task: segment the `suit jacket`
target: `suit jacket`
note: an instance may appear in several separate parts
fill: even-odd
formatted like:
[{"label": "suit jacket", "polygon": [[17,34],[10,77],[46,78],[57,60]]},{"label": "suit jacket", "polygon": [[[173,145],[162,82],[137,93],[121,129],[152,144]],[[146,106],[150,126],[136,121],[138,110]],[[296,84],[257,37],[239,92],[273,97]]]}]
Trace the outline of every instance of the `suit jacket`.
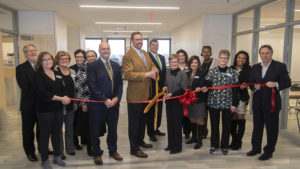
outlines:
[{"label": "suit jacket", "polygon": [[142,59],[136,51],[132,48],[130,48],[128,52],[124,55],[122,62],[122,69],[124,77],[128,80],[127,94],[126,98],[128,102],[144,101],[145,100],[149,99],[151,93],[150,88],[151,79],[149,78],[145,78],[145,73],[151,71],[155,66],[148,54],[148,53],[143,50],[142,50],[146,60],[146,67]]},{"label": "suit jacket", "polygon": [[[158,54],[161,64],[161,66],[162,68],[159,67],[159,65],[156,60],[155,56],[153,56],[149,51],[148,53],[152,61],[155,65],[159,71],[159,76],[160,78],[158,83],[159,89],[160,92],[165,83],[166,75],[166,64],[165,59],[163,55]],[[152,79],[151,81],[152,89],[153,93],[152,91],[152,96],[155,96],[155,80]]]},{"label": "suit jacket", "polygon": [[[101,59],[99,58],[98,60],[89,64],[88,63],[87,72],[87,84],[90,91],[90,99],[93,100],[104,101],[107,99],[111,99],[115,97],[118,97],[120,102],[122,96],[123,88],[123,84],[121,70],[119,64],[110,60],[111,67],[113,74],[113,85],[105,66]],[[104,104],[94,103],[90,103],[89,106],[99,106],[103,108],[105,106]]]},{"label": "suit jacket", "polygon": [[[280,111],[281,107],[281,103],[280,90],[282,90],[290,87],[291,85],[291,80],[288,74],[288,72],[285,64],[279,62],[274,60],[272,60],[272,61],[263,79],[262,76],[262,68],[261,63],[255,64],[252,68],[249,79],[249,82],[260,83],[265,83],[269,81],[278,82],[278,90],[275,86],[275,113],[276,111]],[[250,86],[250,88],[254,91],[253,98],[253,102],[252,106],[254,111],[270,111],[271,109],[271,103],[272,89],[267,87],[261,87],[261,89],[255,92],[254,86]]]},{"label": "suit jacket", "polygon": [[22,112],[31,112],[35,110],[35,101],[37,96],[34,90],[34,77],[35,71],[31,65],[29,61],[27,61],[21,64],[16,67],[16,79],[18,84],[21,89],[21,93],[20,110]]}]

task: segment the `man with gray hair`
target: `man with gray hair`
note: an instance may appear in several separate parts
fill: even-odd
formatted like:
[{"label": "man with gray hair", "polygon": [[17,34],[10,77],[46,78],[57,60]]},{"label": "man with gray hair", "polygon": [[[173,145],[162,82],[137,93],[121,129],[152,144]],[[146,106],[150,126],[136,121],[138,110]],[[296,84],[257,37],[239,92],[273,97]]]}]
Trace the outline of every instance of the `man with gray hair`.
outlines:
[{"label": "man with gray hair", "polygon": [[21,90],[21,95],[20,108],[22,120],[22,129],[23,143],[23,147],[29,161],[38,161],[36,154],[35,156],[34,135],[34,127],[36,124],[36,136],[39,141],[39,129],[37,124],[37,120],[35,108],[36,95],[34,91],[34,74],[35,72],[34,67],[36,62],[37,56],[37,51],[35,45],[29,44],[24,46],[23,51],[27,61],[21,64],[16,67],[16,79],[19,86]]}]

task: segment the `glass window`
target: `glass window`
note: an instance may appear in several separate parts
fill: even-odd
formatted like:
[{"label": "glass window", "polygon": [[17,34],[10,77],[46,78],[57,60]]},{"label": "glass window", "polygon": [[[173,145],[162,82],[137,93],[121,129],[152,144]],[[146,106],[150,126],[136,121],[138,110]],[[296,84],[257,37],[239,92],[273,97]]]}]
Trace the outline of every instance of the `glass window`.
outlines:
[{"label": "glass window", "polygon": [[[252,33],[250,34],[241,35],[237,36],[236,50],[236,54],[237,53],[242,50],[247,52],[249,55],[249,60],[251,65],[252,59],[252,41],[253,35]],[[233,59],[234,59],[234,56],[230,57]]]},{"label": "glass window", "polygon": [[143,45],[142,49],[148,52],[148,39],[143,39]]},{"label": "glass window", "polygon": [[266,27],[271,25],[275,25],[286,22],[285,21],[285,20],[286,2],[286,0],[278,0],[263,6],[261,8],[260,26],[260,28]]},{"label": "glass window", "polygon": [[3,33],[1,34],[2,38],[1,44],[2,48],[2,54],[3,58],[4,66],[9,67],[14,67],[15,65],[14,42],[14,36],[11,34],[5,33]]},{"label": "glass window", "polygon": [[108,39],[108,43],[110,44],[111,52],[111,54],[110,59],[118,63],[120,64],[118,65],[122,65],[122,59],[125,54],[125,39]]},{"label": "glass window", "polygon": [[2,8],[0,8],[0,20],[1,20],[0,24],[0,28],[9,30],[13,31],[13,16],[12,12],[9,11]]},{"label": "glass window", "polygon": [[[260,32],[259,37],[260,37],[259,42],[259,47],[266,44],[271,45],[273,49],[273,59],[278,61],[283,62],[283,56],[284,38],[284,28],[280,28],[278,29],[274,29]],[[258,58],[258,62],[261,62],[261,60],[259,56]]]},{"label": "glass window", "polygon": [[295,7],[294,20],[300,20],[300,0],[295,0]]},{"label": "glass window", "polygon": [[[300,106],[300,99],[299,95],[300,89],[300,76],[296,73],[300,73],[300,67],[296,64],[299,64],[300,60],[300,56],[299,58],[300,52],[299,46],[300,44],[300,25],[295,25],[294,28],[293,37],[291,63],[290,75],[292,82],[292,87],[289,92],[290,96],[289,101],[289,106]],[[299,132],[297,121],[297,114],[295,110],[294,109],[290,109],[288,119],[288,124],[287,128],[290,132],[298,134]]]},{"label": "glass window", "polygon": [[254,10],[253,10],[246,12],[242,14],[238,15],[237,20],[237,32],[240,32],[253,29],[253,22]]},{"label": "glass window", "polygon": [[158,40],[159,44],[159,48],[158,53],[164,56],[165,57],[166,65],[169,66],[169,58],[171,46],[171,40],[169,39],[160,39]]},{"label": "glass window", "polygon": [[99,55],[99,50],[98,52],[99,48],[99,45],[102,41],[102,39],[97,39],[87,38],[85,41],[85,47],[86,51],[89,50],[94,50],[97,54],[98,57]]}]

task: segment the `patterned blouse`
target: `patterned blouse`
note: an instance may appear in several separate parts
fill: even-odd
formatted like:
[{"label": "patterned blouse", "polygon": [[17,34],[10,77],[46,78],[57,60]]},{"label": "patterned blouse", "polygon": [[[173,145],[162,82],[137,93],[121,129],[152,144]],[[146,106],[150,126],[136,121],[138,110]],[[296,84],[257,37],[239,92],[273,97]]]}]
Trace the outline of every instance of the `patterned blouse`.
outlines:
[{"label": "patterned blouse", "polygon": [[[209,90],[207,105],[212,108],[219,109],[230,109],[233,104],[233,100],[232,97],[233,93],[231,87],[230,88],[226,89]],[[238,76],[237,72],[233,69],[231,68],[227,68],[225,72],[220,72],[219,67],[215,67],[209,71],[206,77],[206,80],[210,81],[212,83],[212,87],[219,86],[230,85],[238,83]]]},{"label": "patterned blouse", "polygon": [[[87,78],[87,66],[82,66],[84,67],[80,67],[76,75],[75,82],[75,96],[77,99],[81,99],[88,100],[90,97],[90,92],[89,90],[86,82]],[[83,102],[79,102],[79,106],[80,106],[85,103],[84,100]]]}]

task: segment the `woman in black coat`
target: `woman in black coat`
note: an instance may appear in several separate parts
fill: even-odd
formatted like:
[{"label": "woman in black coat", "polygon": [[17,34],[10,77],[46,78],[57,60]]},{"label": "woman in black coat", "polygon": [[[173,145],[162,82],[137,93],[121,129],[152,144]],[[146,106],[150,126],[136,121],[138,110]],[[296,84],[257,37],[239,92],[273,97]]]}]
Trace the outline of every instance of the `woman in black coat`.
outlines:
[{"label": "woman in black coat", "polygon": [[[242,86],[239,88],[237,88],[238,92],[238,105],[236,110],[234,113],[230,132],[232,137],[232,141],[229,147],[233,150],[237,150],[241,148],[242,146],[242,139],[244,134],[245,128],[245,114],[247,110],[247,106],[249,101],[249,95],[247,86]],[[238,74],[238,78],[239,84],[246,83],[248,82],[248,79],[251,71],[251,67],[249,63],[249,56],[247,52],[243,51],[239,51],[235,56],[234,63],[231,67],[231,68],[235,69]]]},{"label": "woman in black coat", "polygon": [[[197,92],[196,93],[196,97],[197,95],[198,100],[197,102],[189,106],[188,116],[191,122],[192,135],[191,139],[186,142],[186,144],[190,144],[194,142],[197,142],[193,149],[198,149],[203,146],[202,145],[202,139],[204,135],[204,120],[206,117],[206,105],[207,93],[204,93],[201,91]],[[193,91],[199,88],[204,87],[204,84],[206,72],[202,70],[200,66],[201,64],[199,58],[200,57],[193,55],[189,60],[188,64],[189,72],[187,72],[188,84],[188,90],[189,88],[192,92]]]}]

